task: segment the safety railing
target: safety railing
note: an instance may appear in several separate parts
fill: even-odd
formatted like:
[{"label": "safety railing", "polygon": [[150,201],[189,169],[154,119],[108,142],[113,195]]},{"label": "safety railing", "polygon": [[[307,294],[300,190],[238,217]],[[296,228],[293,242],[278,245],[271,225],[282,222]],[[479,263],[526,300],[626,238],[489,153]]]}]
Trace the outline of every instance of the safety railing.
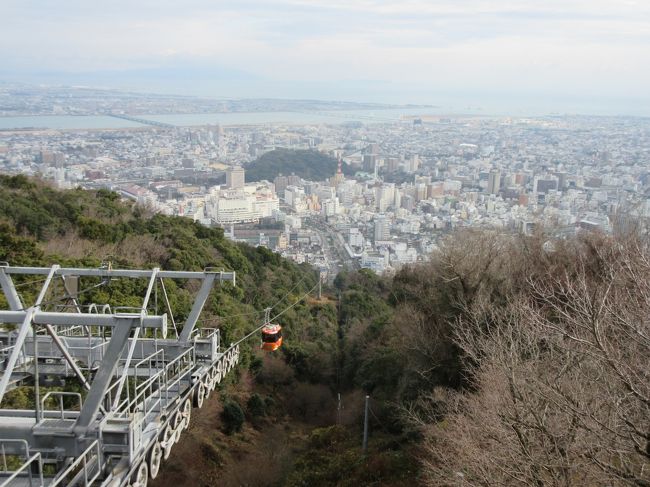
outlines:
[{"label": "safety railing", "polygon": [[[29,447],[27,441],[19,439],[0,439],[0,453],[2,457],[2,474],[11,474],[0,483],[0,487],[8,487],[16,478],[26,479],[28,483],[22,485],[27,485],[30,487],[41,487],[44,485],[43,480],[43,471],[41,458],[41,454],[38,452],[30,456]],[[24,457],[25,461],[15,470],[10,470],[8,458],[6,451],[6,445],[17,444],[20,448],[24,448],[24,455],[19,454],[11,456]],[[33,464],[37,464],[37,473],[33,472]]]},{"label": "safety railing", "polygon": [[[134,385],[127,382],[122,390],[122,395],[124,398],[117,406],[115,410],[117,414],[129,411],[133,412],[137,408],[146,414],[157,404],[155,391],[161,388],[161,379],[165,366],[165,356],[164,349],[159,349],[137,362],[130,365],[127,377],[135,381]],[[118,381],[111,386],[110,391],[111,396],[117,392]],[[138,382],[140,377],[147,377],[142,382]],[[123,366],[126,366],[126,360],[121,360]]]},{"label": "safety railing", "polygon": [[[123,417],[132,412],[139,411],[148,414],[160,404],[163,398],[169,402],[175,393],[171,392],[180,382],[184,377],[188,377],[188,386],[190,382],[189,376],[196,363],[194,347],[191,347],[169,362],[165,364],[164,349],[160,349],[130,367],[128,378],[136,379],[136,383],[131,385],[127,383],[122,390],[121,399],[116,408],[111,411],[111,415],[115,417]],[[112,404],[118,388],[119,381],[115,381],[109,388],[106,394],[107,404]],[[147,374],[141,374],[147,377],[143,382],[137,382],[138,370],[148,370]]]},{"label": "safety railing", "polygon": [[92,368],[92,364],[98,364],[103,360],[104,354],[109,343],[109,340],[94,343],[90,340],[86,345],[75,346],[68,343],[67,347],[70,352],[75,358],[79,358],[83,357],[89,369]]},{"label": "safety railing", "polygon": [[202,328],[204,327],[198,328],[198,327],[193,330],[192,334],[192,338],[209,339],[213,337],[215,334],[219,334],[219,328]]},{"label": "safety railing", "polygon": [[1,348],[0,349],[0,362],[4,361],[5,360],[10,356],[13,351],[15,347],[15,345],[8,345]]},{"label": "safety railing", "polygon": [[[101,449],[99,441],[95,440],[90,445],[71,465],[59,474],[48,487],[68,486],[71,482],[76,481],[76,485],[83,485],[83,487],[90,487],[94,481],[98,479],[101,473],[102,458],[101,457]],[[83,483],[78,482],[83,481]]]},{"label": "safety railing", "polygon": [[[97,337],[104,337],[106,331],[103,327],[76,326],[72,327],[62,327],[56,330],[60,337],[88,337],[92,336]],[[55,308],[56,311],[65,312],[77,312],[91,314],[111,314],[111,308],[109,304],[99,305],[95,303],[86,305],[76,304],[67,304],[57,305]]]},{"label": "safety railing", "polygon": [[192,369],[196,363],[195,347],[190,347],[184,352],[169,363],[165,369],[165,389],[168,395],[169,394],[169,390],[179,384],[183,377],[187,375]]},{"label": "safety railing", "polygon": [[[41,400],[40,419],[42,420],[44,416],[46,401],[51,397],[58,397],[60,417],[59,419],[65,419],[65,414],[66,410],[64,407],[64,397],[75,397],[78,401],[78,410],[80,411],[83,405],[82,398],[81,394],[74,392],[54,391],[50,391],[43,396]],[[50,412],[55,410],[46,410]]]},{"label": "safety railing", "polygon": [[60,351],[48,336],[47,336],[42,333],[27,338],[24,345],[26,354],[29,356],[33,356],[35,339],[37,339],[38,343],[38,354],[39,358],[44,359],[60,358],[62,355]]}]

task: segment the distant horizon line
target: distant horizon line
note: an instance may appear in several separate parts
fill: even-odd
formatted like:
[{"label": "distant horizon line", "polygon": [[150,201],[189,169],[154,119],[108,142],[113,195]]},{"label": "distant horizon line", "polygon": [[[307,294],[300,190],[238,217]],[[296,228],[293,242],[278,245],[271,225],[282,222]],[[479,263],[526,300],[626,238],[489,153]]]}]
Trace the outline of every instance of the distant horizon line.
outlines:
[{"label": "distant horizon line", "polygon": [[[157,90],[147,91],[147,89],[104,86],[88,84],[46,83],[0,79],[0,87],[26,87],[45,90],[52,89],[83,90],[149,97],[230,102],[254,101],[324,103],[344,105],[350,105],[349,110],[396,109],[418,109],[422,108],[440,110],[440,112],[428,114],[432,116],[485,117],[501,118],[506,117],[519,118],[542,117],[598,117],[613,118],[620,117],[650,119],[650,112],[638,113],[638,103],[632,113],[624,108],[610,108],[595,107],[595,112],[577,109],[566,104],[566,108],[548,106],[548,111],[530,107],[540,101],[540,95],[517,93],[509,95],[499,94],[498,98],[504,97],[515,100],[526,100],[525,106],[511,107],[506,104],[496,103],[500,108],[487,108],[481,105],[495,105],[495,96],[472,94],[450,95],[461,99],[454,102],[460,105],[466,105],[465,109],[459,106],[449,107],[437,103],[425,102],[416,103],[412,102],[364,101],[330,97],[322,98],[301,96],[295,98],[283,96],[219,96],[203,94],[181,94],[175,91],[166,92]],[[0,118],[40,116],[84,116],[68,114],[41,114],[33,113],[24,115],[0,115]],[[208,112],[189,111],[169,113],[139,113],[146,116],[196,114]],[[269,109],[265,110],[226,112],[213,112],[218,113],[258,113],[289,112],[290,110]],[[545,94],[541,96],[556,99],[574,100],[574,96],[559,94],[554,95]],[[339,107],[322,110],[341,111],[347,108]],[[97,112],[88,116],[100,116],[109,114]],[[603,101],[603,97],[593,97],[594,101]],[[637,100],[625,98],[628,103]]]},{"label": "distant horizon line", "polygon": [[427,103],[396,103],[354,100],[356,101],[332,98],[299,97],[295,98],[266,96],[252,97],[254,96],[223,96],[191,94],[182,94],[175,92],[147,91],[135,88],[134,89],[105,86],[98,86],[78,84],[56,83],[38,83],[18,81],[9,81],[0,79],[0,88],[3,85],[21,85],[36,88],[46,89],[49,88],[64,88],[74,90],[87,90],[111,92],[126,94],[133,94],[147,96],[165,97],[197,100],[206,99],[217,101],[242,101],[253,100],[266,101],[320,102],[365,105],[373,105],[381,107],[387,107],[438,108],[438,106]]}]

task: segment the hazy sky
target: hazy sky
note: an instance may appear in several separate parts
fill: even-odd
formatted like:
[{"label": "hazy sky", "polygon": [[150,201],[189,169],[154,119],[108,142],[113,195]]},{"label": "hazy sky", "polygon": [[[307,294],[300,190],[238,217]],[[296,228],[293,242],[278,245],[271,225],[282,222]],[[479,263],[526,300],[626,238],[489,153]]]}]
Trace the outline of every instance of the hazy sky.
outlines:
[{"label": "hazy sky", "polygon": [[245,96],[331,98],[375,101],[436,103],[439,97],[466,97],[471,100],[492,99],[507,96],[516,99],[592,99],[629,105],[650,102],[650,0],[407,0],[397,1],[365,0],[128,0],[40,0],[0,0],[0,79],[99,85],[229,97]]}]

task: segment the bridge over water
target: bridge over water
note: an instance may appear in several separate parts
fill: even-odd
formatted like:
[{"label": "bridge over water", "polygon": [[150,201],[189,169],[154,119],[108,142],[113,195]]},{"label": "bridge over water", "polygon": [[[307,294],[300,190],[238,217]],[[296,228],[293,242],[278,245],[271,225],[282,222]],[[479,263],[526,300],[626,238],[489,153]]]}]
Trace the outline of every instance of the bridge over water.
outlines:
[{"label": "bridge over water", "polygon": [[111,117],[121,119],[138,123],[148,125],[165,128],[175,128],[176,126],[167,123],[146,119],[136,117],[124,114],[119,114],[111,113],[113,114],[106,114]]}]

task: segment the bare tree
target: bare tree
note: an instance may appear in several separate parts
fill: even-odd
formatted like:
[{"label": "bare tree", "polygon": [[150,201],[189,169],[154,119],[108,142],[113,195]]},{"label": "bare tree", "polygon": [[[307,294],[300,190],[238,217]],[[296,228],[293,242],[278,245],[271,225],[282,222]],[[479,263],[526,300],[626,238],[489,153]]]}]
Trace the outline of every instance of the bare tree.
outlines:
[{"label": "bare tree", "polygon": [[493,302],[503,302],[509,294],[512,283],[507,269],[520,269],[520,265],[513,263],[525,261],[519,255],[523,247],[517,244],[516,237],[504,237],[495,232],[481,232],[465,230],[445,239],[427,264],[405,268],[395,277],[393,288],[397,308],[394,321],[400,337],[402,350],[409,363],[408,369],[416,376],[419,382],[433,386],[441,384],[457,387],[463,383],[464,366],[453,338],[455,321],[466,314]]},{"label": "bare tree", "polygon": [[[528,268],[534,271],[507,299],[502,307],[485,300],[477,302],[456,320],[455,339],[469,364],[474,391],[452,395],[444,400],[446,417],[443,421],[424,420],[426,454],[423,461],[429,485],[528,485],[532,486],[613,485],[650,486],[650,374],[648,367],[650,347],[650,252],[645,244],[635,239],[621,241],[595,236],[557,244],[556,255],[542,257],[547,261]],[[430,398],[430,411],[440,413],[440,402]]]}]

